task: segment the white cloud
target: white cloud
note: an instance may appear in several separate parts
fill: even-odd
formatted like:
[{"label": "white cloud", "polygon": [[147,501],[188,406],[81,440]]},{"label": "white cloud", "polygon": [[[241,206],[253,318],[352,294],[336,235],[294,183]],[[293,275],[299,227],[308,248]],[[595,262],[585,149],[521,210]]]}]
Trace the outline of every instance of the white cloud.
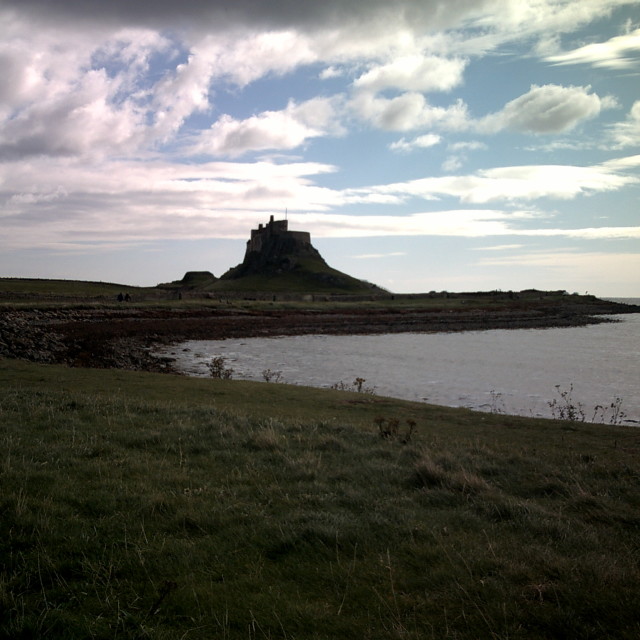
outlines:
[{"label": "white cloud", "polygon": [[525,246],[521,244],[500,244],[502,245],[497,245],[482,247],[473,248],[473,250],[480,251],[506,251],[520,249]]},{"label": "white cloud", "polygon": [[351,257],[354,259],[378,259],[383,258],[404,256],[407,255],[406,252],[391,252],[387,253],[365,254],[355,255]]},{"label": "white cloud", "polygon": [[637,4],[637,0],[508,0],[504,2],[493,3],[486,5],[486,13],[482,14],[474,21],[474,25],[499,34],[505,39],[510,35],[519,39],[529,36],[541,34],[548,38],[550,34],[572,32],[593,21],[610,15],[615,8]]},{"label": "white cloud", "polygon": [[[300,224],[306,229],[311,231],[313,237],[342,238],[401,236],[447,236],[470,237],[506,236],[537,237],[563,237],[593,240],[602,239],[640,239],[640,227],[565,228],[523,228],[517,223],[522,220],[521,212],[496,209],[452,209],[401,216],[352,216],[328,213],[316,214],[306,214],[298,218]],[[507,249],[509,245],[505,245],[501,248]],[[529,214],[524,212],[525,218]]]},{"label": "white cloud", "polygon": [[244,87],[254,81],[271,73],[281,75],[289,72],[300,66],[317,62],[321,57],[314,49],[318,44],[304,34],[291,30],[272,31],[263,32],[243,32],[227,34],[217,34],[207,36],[193,48],[193,54],[200,56],[211,65],[215,77],[228,80],[240,87]]},{"label": "white cloud", "polygon": [[478,124],[478,128],[487,132],[493,132],[508,129],[525,133],[540,134],[558,133],[570,130],[583,120],[596,117],[602,109],[614,106],[612,100],[608,98],[601,99],[598,95],[590,92],[591,87],[565,87],[553,84],[541,86],[532,85],[529,92],[511,101],[499,112],[485,117]]},{"label": "white cloud", "polygon": [[308,139],[329,134],[340,135],[342,131],[335,114],[335,100],[320,98],[316,98],[300,104],[291,101],[283,111],[267,111],[243,120],[237,120],[228,115],[224,115],[215,122],[208,131],[202,133],[197,143],[192,147],[191,152],[236,157],[247,152],[271,149],[284,150],[295,148],[305,143]]},{"label": "white cloud", "polygon": [[30,105],[13,116],[6,119],[0,131],[0,157],[18,157],[22,155],[78,155],[94,153],[99,154],[124,148],[135,141],[141,121],[141,114],[131,101],[126,101],[121,104],[114,104],[112,97],[117,88],[115,81],[109,78],[103,70],[91,70],[81,75],[70,94],[54,91],[45,99]]},{"label": "white cloud", "polygon": [[245,237],[248,229],[263,219],[265,211],[294,210],[323,210],[342,201],[340,194],[314,185],[308,177],[335,170],[332,166],[314,163],[277,164],[264,162],[243,163],[214,162],[195,165],[160,162],[113,161],[90,164],[84,160],[36,158],[28,162],[0,164],[0,198],[4,246],[41,246],[53,243],[83,242],[113,240],[141,241],[162,238]]},{"label": "white cloud", "polygon": [[564,53],[546,56],[546,60],[556,65],[587,64],[597,67],[616,69],[628,69],[637,67],[640,57],[640,28],[632,32],[612,38],[605,42],[592,43]]},{"label": "white cloud", "polygon": [[463,141],[449,144],[447,148],[452,151],[456,152],[461,151],[469,151],[482,150],[487,149],[487,145],[485,143],[478,141]]},{"label": "white cloud", "polygon": [[616,165],[605,163],[588,167],[561,165],[547,165],[504,167],[482,170],[470,175],[425,178],[401,183],[373,186],[367,189],[354,189],[349,191],[350,196],[356,200],[359,194],[379,193],[406,198],[413,197],[432,199],[445,196],[456,198],[461,202],[477,204],[498,201],[529,201],[542,198],[572,199],[580,195],[586,195],[616,190],[631,184],[637,184],[640,180],[637,176],[624,174],[625,170],[635,165],[635,160],[626,162],[620,161]]},{"label": "white cloud", "polygon": [[419,148],[426,148],[437,145],[441,142],[441,137],[436,134],[425,134],[414,139],[407,141],[404,137],[397,141],[390,144],[389,147],[391,151],[403,152],[407,153]]},{"label": "white cloud", "polygon": [[481,142],[475,141],[464,141],[460,142],[454,143],[448,145],[447,150],[453,152],[442,164],[442,169],[447,172],[453,172],[458,170],[465,164],[468,159],[468,152],[477,150],[486,149],[487,145]]},{"label": "white cloud", "polygon": [[429,104],[422,94],[413,92],[404,93],[394,98],[385,98],[365,91],[356,93],[350,101],[349,105],[353,112],[359,117],[379,128],[391,131],[406,131],[422,128],[436,127],[449,130],[464,130],[469,126],[468,121],[467,107],[460,99],[448,107],[435,107]]},{"label": "white cloud", "polygon": [[398,57],[386,64],[374,66],[354,81],[355,88],[376,92],[392,89],[411,92],[448,91],[460,84],[467,61],[459,58],[448,59],[438,56],[413,54]]},{"label": "white cloud", "polygon": [[403,216],[352,216],[336,214],[310,214],[304,216],[304,227],[311,230],[313,236],[324,237],[359,237],[414,236],[418,235],[431,236],[450,236],[481,237],[487,235],[503,235],[509,232],[511,216],[508,212],[490,209],[467,209],[463,210],[448,210],[414,214]]},{"label": "white cloud", "polygon": [[323,69],[319,76],[321,79],[325,80],[333,78],[341,77],[344,73],[344,71],[332,65],[332,66]]},{"label": "white cloud", "polygon": [[610,134],[616,148],[622,148],[630,146],[636,146],[640,145],[640,100],[633,103],[633,105],[625,121],[617,123],[610,128]]},{"label": "white cloud", "polygon": [[583,121],[597,117],[602,110],[617,106],[615,99],[608,96],[602,98],[591,91],[591,87],[548,85],[541,86],[533,85],[528,92],[509,102],[498,112],[479,118],[473,118],[469,113],[467,105],[460,99],[446,107],[433,107],[421,93],[409,92],[390,98],[367,91],[357,91],[350,101],[351,110],[359,117],[379,128],[392,131],[406,131],[424,128],[434,128],[447,131],[462,131],[473,130],[483,134],[496,133],[506,129],[529,134],[554,134],[570,131]]},{"label": "white cloud", "polygon": [[8,27],[9,37],[0,44],[0,60],[8,67],[11,81],[2,83],[0,91],[0,155],[6,158],[41,155],[103,155],[132,152],[146,137],[147,91],[141,84],[149,70],[151,56],[167,52],[170,43],[156,32],[140,29],[126,29],[110,32],[95,28],[73,33],[64,30],[45,29],[32,35],[32,26],[14,19]]},{"label": "white cloud", "polygon": [[456,235],[475,237],[494,235],[559,236],[588,239],[640,237],[640,227],[614,227],[575,229],[531,229],[531,222],[541,215],[534,211],[490,209],[448,210],[401,216],[354,215],[329,213],[339,206],[372,203],[399,204],[410,198],[434,199],[448,196],[470,204],[543,198],[569,198],[617,189],[639,182],[634,172],[640,161],[640,156],[633,156],[590,167],[551,166],[503,167],[455,177],[433,178],[354,189],[335,190],[315,185],[311,177],[335,171],[335,166],[315,163],[212,162],[193,165],[154,161],[115,161],[90,163],[83,159],[58,159],[36,158],[26,161],[0,164],[0,197],[5,247],[27,247],[57,244],[115,241],[139,242],[162,238],[246,237],[247,230],[262,220],[265,211],[308,212],[298,216],[300,226],[318,237],[352,237],[414,235]]},{"label": "white cloud", "polygon": [[456,155],[450,156],[441,164],[442,168],[444,172],[452,173],[456,171],[461,168],[464,164],[462,157]]},{"label": "white cloud", "polygon": [[[21,2],[14,12],[0,12],[0,22],[6,35],[0,46],[0,58],[6,71],[0,91],[0,151],[6,157],[43,154],[72,155],[144,152],[158,142],[172,143],[192,115],[211,113],[215,90],[232,85],[241,88],[270,74],[281,75],[312,64],[330,64],[321,75],[326,78],[358,68],[349,110],[374,126],[388,131],[409,131],[428,128],[455,131],[477,128],[495,131],[505,127],[533,133],[566,131],[606,106],[606,100],[581,88],[538,87],[480,122],[471,120],[467,106],[460,99],[445,107],[429,105],[421,91],[448,91],[460,85],[469,60],[454,50],[459,38],[434,30],[444,25],[456,28],[478,25],[506,41],[508,29],[529,27],[534,13],[539,28],[558,21],[568,8],[558,0],[538,0],[533,13],[511,2],[496,16],[494,3],[485,1],[447,3],[404,0],[392,9],[385,1],[368,2],[366,11],[356,2],[328,2],[312,8],[303,3],[293,12],[278,1],[265,6],[239,1],[232,8],[216,3],[186,2],[190,10],[161,2],[135,2],[136,7],[115,3],[56,3],[56,13],[48,16],[49,5],[34,1]],[[246,148],[292,148],[311,136],[326,135],[327,129],[293,119],[291,133],[283,134],[276,112],[270,112],[275,130],[268,143],[265,113],[241,121],[231,116],[219,121],[220,135],[247,141]],[[163,54],[167,63],[171,47],[183,57],[159,74],[151,68],[152,57]],[[603,12],[602,5],[584,0],[576,14],[584,21]],[[171,42],[158,28],[176,20]],[[82,16],[84,31],[72,30],[72,24]],[[214,136],[214,148],[229,149],[223,140]],[[394,97],[380,95],[386,89],[402,92]],[[45,20],[61,20],[54,27]],[[187,22],[193,22],[192,29],[183,29]],[[609,8],[622,2],[605,2]],[[449,164],[463,161],[450,158]]]}]

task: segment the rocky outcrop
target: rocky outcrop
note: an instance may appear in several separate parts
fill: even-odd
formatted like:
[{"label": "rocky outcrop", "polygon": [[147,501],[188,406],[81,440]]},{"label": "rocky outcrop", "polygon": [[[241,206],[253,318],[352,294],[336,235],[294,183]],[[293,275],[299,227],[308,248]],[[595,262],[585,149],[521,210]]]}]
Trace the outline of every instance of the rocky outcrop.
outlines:
[{"label": "rocky outcrop", "polygon": [[309,232],[288,230],[288,220],[275,221],[272,215],[269,223],[252,230],[243,262],[225,273],[220,280],[220,286],[214,289],[228,289],[238,286],[242,289],[242,278],[260,290],[286,290],[309,293],[319,292],[328,293],[384,293],[384,290],[370,283],[359,280],[330,267],[312,243]]},{"label": "rocky outcrop", "polygon": [[0,313],[0,357],[19,359],[46,364],[65,364],[76,367],[113,368],[149,371],[167,371],[167,363],[151,355],[149,346],[161,340],[157,336],[126,333],[119,335],[119,324],[114,320],[116,314],[102,311],[70,310],[40,311],[31,310],[27,311],[4,311]]},{"label": "rocky outcrop", "polygon": [[46,319],[47,312],[32,311],[28,313],[20,312],[8,312],[0,315],[0,356],[29,360],[34,362],[47,363],[61,362],[66,351],[65,345],[60,336],[54,334],[39,326],[40,322]]}]

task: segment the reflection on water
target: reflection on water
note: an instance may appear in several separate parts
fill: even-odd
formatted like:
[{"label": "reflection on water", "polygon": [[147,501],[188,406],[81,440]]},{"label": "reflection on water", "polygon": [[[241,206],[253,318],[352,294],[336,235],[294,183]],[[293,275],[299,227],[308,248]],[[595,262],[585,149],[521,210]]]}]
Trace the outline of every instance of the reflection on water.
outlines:
[{"label": "reflection on water", "polygon": [[213,356],[224,355],[236,379],[263,380],[263,370],[282,372],[282,381],[293,384],[328,387],[341,381],[350,384],[357,377],[366,378],[366,387],[375,387],[377,394],[438,404],[524,415],[551,416],[550,401],[560,399],[556,385],[567,392],[573,385],[571,396],[573,404],[583,404],[588,421],[592,418],[596,404],[608,406],[618,397],[622,399],[622,410],[627,416],[626,423],[633,424],[640,420],[640,314],[615,317],[622,322],[575,328],[536,330],[500,330],[430,334],[394,334],[370,336],[333,336],[321,335],[275,338],[255,338],[214,341],[189,341],[161,352],[176,358],[176,366],[189,375],[208,376],[207,364]]}]

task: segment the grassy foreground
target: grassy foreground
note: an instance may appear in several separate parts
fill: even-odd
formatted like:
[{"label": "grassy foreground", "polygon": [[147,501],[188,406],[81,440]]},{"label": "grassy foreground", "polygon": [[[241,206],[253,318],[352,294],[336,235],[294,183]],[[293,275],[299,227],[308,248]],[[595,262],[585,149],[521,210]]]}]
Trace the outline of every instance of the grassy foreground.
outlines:
[{"label": "grassy foreground", "polygon": [[[640,636],[640,475],[638,469],[640,432],[632,428],[536,420],[435,407],[359,394],[280,385],[38,365],[0,359],[0,637],[5,638],[448,638],[636,638]],[[376,417],[399,420],[400,437],[380,438]],[[411,441],[404,444],[407,420],[417,422]]]}]

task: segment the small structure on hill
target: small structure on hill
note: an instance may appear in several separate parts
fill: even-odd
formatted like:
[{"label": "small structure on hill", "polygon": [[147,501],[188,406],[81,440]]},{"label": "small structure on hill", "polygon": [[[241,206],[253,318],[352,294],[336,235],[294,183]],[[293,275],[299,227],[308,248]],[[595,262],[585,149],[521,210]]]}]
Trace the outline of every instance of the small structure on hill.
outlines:
[{"label": "small structure on hill", "polygon": [[288,220],[275,220],[272,214],[267,224],[259,224],[258,228],[251,230],[243,262],[227,271],[213,287],[219,290],[250,290],[254,292],[261,292],[314,293],[367,294],[383,292],[379,287],[352,277],[329,266],[320,253],[311,243],[310,232],[288,230]]},{"label": "small structure on hill", "polygon": [[283,220],[275,221],[272,214],[267,225],[259,224],[258,229],[252,229],[250,238],[247,242],[247,247],[245,255],[245,261],[252,252],[260,253],[266,247],[276,239],[280,240],[281,245],[283,240],[289,240],[288,244],[293,246],[297,245],[301,247],[311,247],[310,232],[288,231],[288,220]]},{"label": "small structure on hill", "polygon": [[271,276],[292,271],[300,267],[300,260],[311,260],[322,270],[329,268],[318,251],[311,244],[310,232],[289,231],[287,220],[275,220],[272,214],[267,224],[259,224],[258,229],[252,229],[250,238],[247,242],[246,250],[243,262],[223,275],[223,279],[235,279],[253,275],[267,275]]}]

